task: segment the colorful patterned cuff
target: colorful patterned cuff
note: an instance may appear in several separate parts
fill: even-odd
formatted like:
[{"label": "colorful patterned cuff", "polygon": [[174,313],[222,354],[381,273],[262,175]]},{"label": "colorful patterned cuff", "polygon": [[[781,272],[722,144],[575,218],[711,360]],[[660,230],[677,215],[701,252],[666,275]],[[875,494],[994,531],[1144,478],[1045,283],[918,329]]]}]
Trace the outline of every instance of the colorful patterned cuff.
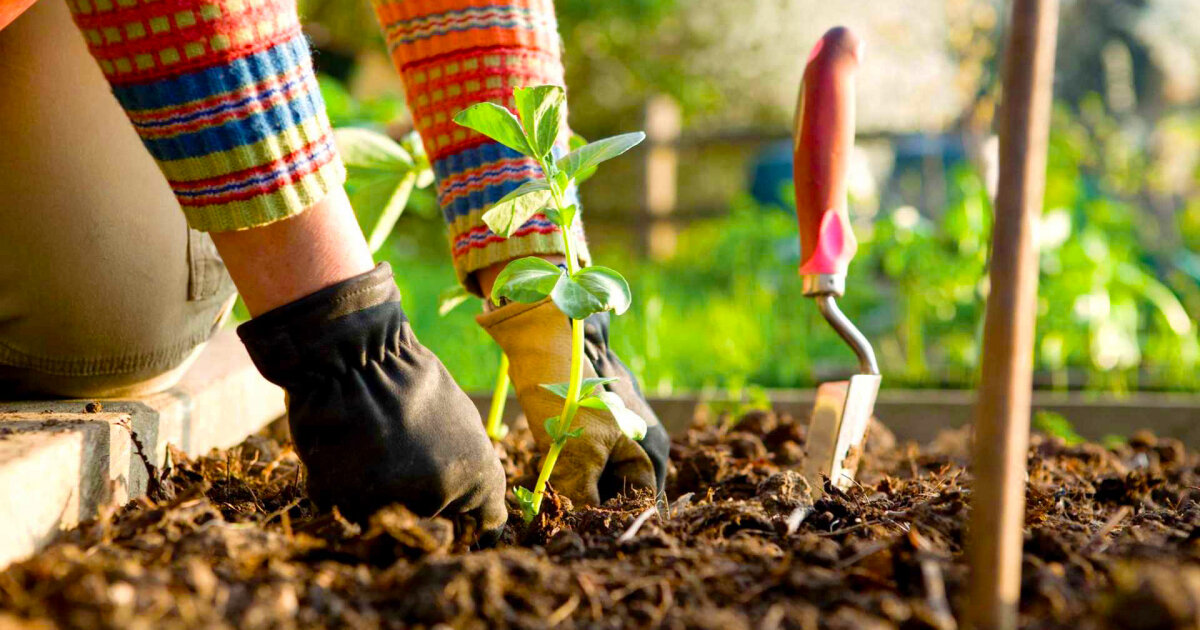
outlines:
[{"label": "colorful patterned cuff", "polygon": [[207,231],[227,231],[261,226],[302,212],[344,182],[344,168],[336,150],[312,68],[310,53],[291,0],[70,0],[74,16],[114,93],[171,186],[192,228]]},{"label": "colorful patterned cuff", "polygon": [[[564,253],[556,227],[538,214],[508,240],[493,234],[481,220],[482,213],[506,194],[541,173],[535,161],[454,123],[453,116],[470,105],[486,101],[501,103],[514,110],[513,87],[548,84],[563,85],[563,67],[552,1],[548,0],[375,0],[375,9],[388,40],[389,51],[404,81],[414,123],[432,160],[437,178],[437,194],[449,229],[452,254],[460,280],[473,292],[472,272],[523,255]],[[580,261],[586,264],[589,258],[581,227],[575,227]],[[562,147],[570,133],[564,129]]]},{"label": "colorful patterned cuff", "polygon": [[[541,176],[536,162],[496,143],[487,143],[435,161],[434,168],[438,178],[438,196],[448,227],[452,256],[459,280],[469,291],[479,292],[471,277],[474,272],[500,262],[524,256],[540,254],[565,254],[558,227],[541,214],[536,214],[510,237],[506,239],[493,233],[482,220],[482,215],[494,203],[529,179]],[[574,226],[573,248],[580,264],[587,266],[591,260],[581,221],[577,219]],[[567,203],[578,203],[576,191],[572,189],[568,193]]]}]

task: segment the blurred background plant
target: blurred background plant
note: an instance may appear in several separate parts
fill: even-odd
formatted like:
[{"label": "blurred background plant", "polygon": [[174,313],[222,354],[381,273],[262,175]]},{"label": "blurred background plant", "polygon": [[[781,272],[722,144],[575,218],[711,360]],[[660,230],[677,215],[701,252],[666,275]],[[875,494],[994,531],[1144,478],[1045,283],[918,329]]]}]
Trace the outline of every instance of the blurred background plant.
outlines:
[{"label": "blurred background plant", "polygon": [[[914,0],[921,8],[883,6],[868,12],[807,0],[772,1],[560,0],[556,3],[566,52],[572,126],[585,137],[601,137],[619,129],[649,128],[650,148],[612,168],[603,185],[585,184],[583,194],[592,250],[602,263],[627,270],[636,298],[631,315],[614,324],[614,344],[649,389],[658,393],[719,388],[755,394],[765,387],[804,387],[851,371],[854,359],[799,293],[796,230],[790,202],[790,112],[807,48],[829,25],[848,23],[869,42],[860,88],[860,141],[852,180],[852,210],[861,247],[842,307],[876,343],[886,387],[971,387],[976,379],[995,179],[993,116],[997,100],[998,56],[1005,25],[1000,3],[989,0]],[[1045,210],[1038,237],[1042,248],[1036,367],[1039,387],[1119,391],[1139,389],[1200,390],[1196,313],[1200,311],[1200,31],[1169,0],[1107,0],[1097,3],[1065,2]],[[417,188],[377,256],[392,263],[417,333],[468,390],[489,390],[500,354],[472,320],[476,308],[458,308],[439,318],[439,295],[455,281],[433,192]],[[372,129],[390,136],[415,157],[399,81],[391,69],[368,6],[306,0],[310,34],[318,47],[322,90],[335,126]],[[656,141],[651,103],[667,103],[667,123]],[[667,186],[665,212],[654,195],[658,183]]]}]

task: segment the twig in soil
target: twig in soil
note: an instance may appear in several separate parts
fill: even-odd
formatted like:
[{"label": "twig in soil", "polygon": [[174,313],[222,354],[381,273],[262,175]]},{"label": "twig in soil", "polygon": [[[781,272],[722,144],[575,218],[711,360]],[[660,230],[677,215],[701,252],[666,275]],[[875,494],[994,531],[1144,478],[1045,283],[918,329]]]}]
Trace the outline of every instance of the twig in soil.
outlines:
[{"label": "twig in soil", "polygon": [[760,630],[779,630],[784,619],[786,612],[782,605],[776,603],[771,606],[763,617],[759,625]]},{"label": "twig in soil", "polygon": [[660,604],[656,610],[656,614],[653,621],[655,626],[660,625],[665,618],[668,610],[672,609],[674,602],[674,596],[669,583],[665,580],[660,580],[659,585],[661,593]]},{"label": "twig in soil", "polygon": [[672,518],[682,509],[690,505],[694,496],[694,492],[689,492],[678,497],[674,503],[670,507],[668,516]]},{"label": "twig in soil", "polygon": [[576,580],[587,599],[593,621],[600,621],[603,612],[603,608],[596,598],[596,589],[590,578],[583,574],[576,574]]},{"label": "twig in soil", "polygon": [[928,604],[934,615],[939,630],[957,630],[958,626],[952,612],[947,598],[943,573],[939,564],[934,556],[929,543],[921,536],[914,526],[908,530],[909,539],[915,549],[921,571],[923,584]]},{"label": "twig in soil", "polygon": [[282,515],[286,515],[293,508],[300,504],[302,499],[297,498],[293,500],[283,507],[271,513],[262,521],[264,525],[269,524],[274,519]]},{"label": "twig in soil", "polygon": [[656,506],[652,505],[646,509],[637,517],[626,531],[616,540],[617,544],[621,544],[631,541],[645,522],[656,513]]},{"label": "twig in soil", "polygon": [[659,584],[660,580],[652,578],[644,578],[632,581],[629,585],[624,588],[613,591],[610,596],[614,605],[618,603],[628,596],[645,588],[654,586]]},{"label": "twig in soil", "polygon": [[848,558],[842,561],[838,562],[837,566],[840,570],[847,568],[866,558],[890,547],[893,541],[885,540],[878,541],[869,545],[859,552]]},{"label": "twig in soil", "polygon": [[786,532],[786,536],[792,536],[803,522],[813,511],[813,507],[805,505],[795,508],[789,515],[786,522],[787,526]]},{"label": "twig in soil", "polygon": [[580,600],[578,593],[572,593],[568,601],[553,612],[546,620],[548,627],[554,627],[569,617],[578,607]]},{"label": "twig in soil", "polygon": [[1100,544],[1108,534],[1112,532],[1133,510],[1129,505],[1124,505],[1119,508],[1083,546],[1081,550],[1089,550],[1096,546],[1095,551],[1103,551],[1103,547]]},{"label": "twig in soil", "polygon": [[875,523],[863,522],[836,530],[827,532],[817,532],[816,535],[823,537],[831,537],[840,535],[861,529]]}]

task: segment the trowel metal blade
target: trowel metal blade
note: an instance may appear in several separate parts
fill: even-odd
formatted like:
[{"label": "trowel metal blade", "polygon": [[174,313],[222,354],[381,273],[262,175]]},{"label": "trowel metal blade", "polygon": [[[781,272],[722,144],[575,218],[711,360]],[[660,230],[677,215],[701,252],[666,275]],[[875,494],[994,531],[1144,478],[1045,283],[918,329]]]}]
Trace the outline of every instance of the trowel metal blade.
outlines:
[{"label": "trowel metal blade", "polygon": [[853,375],[850,380],[819,384],[813,413],[806,437],[807,449],[805,475],[811,485],[814,498],[818,498],[823,492],[822,476],[828,477],[836,487],[844,489],[852,485],[881,381],[879,375]]}]

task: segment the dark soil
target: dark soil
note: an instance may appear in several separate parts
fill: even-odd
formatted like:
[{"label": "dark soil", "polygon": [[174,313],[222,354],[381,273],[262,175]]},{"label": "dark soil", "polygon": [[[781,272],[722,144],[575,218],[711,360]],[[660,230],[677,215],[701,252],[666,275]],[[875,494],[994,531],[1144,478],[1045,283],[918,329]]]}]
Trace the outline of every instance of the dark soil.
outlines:
[{"label": "dark soil", "polygon": [[[734,426],[697,427],[673,446],[668,508],[634,495],[598,508],[574,509],[552,495],[542,516],[526,528],[513,508],[509,531],[498,548],[473,552],[456,540],[452,525],[443,519],[421,519],[398,507],[382,510],[364,528],[313,508],[302,493],[302,467],[289,447],[267,438],[254,437],[238,448],[190,461],[177,454],[150,497],[103,514],[36,556],[0,574],[0,627],[123,628],[461,627],[596,628],[954,628],[964,602],[966,571],[962,556],[970,494],[965,431],[949,432],[927,447],[894,444],[885,431],[875,431],[856,487],[810,503],[804,480],[793,470],[802,457],[803,427],[789,419],[754,411]],[[1200,628],[1200,456],[1175,441],[1139,435],[1112,449],[1035,436],[1030,452],[1021,625],[1027,628]],[[499,448],[514,479],[529,474],[529,433],[517,430]]]}]

